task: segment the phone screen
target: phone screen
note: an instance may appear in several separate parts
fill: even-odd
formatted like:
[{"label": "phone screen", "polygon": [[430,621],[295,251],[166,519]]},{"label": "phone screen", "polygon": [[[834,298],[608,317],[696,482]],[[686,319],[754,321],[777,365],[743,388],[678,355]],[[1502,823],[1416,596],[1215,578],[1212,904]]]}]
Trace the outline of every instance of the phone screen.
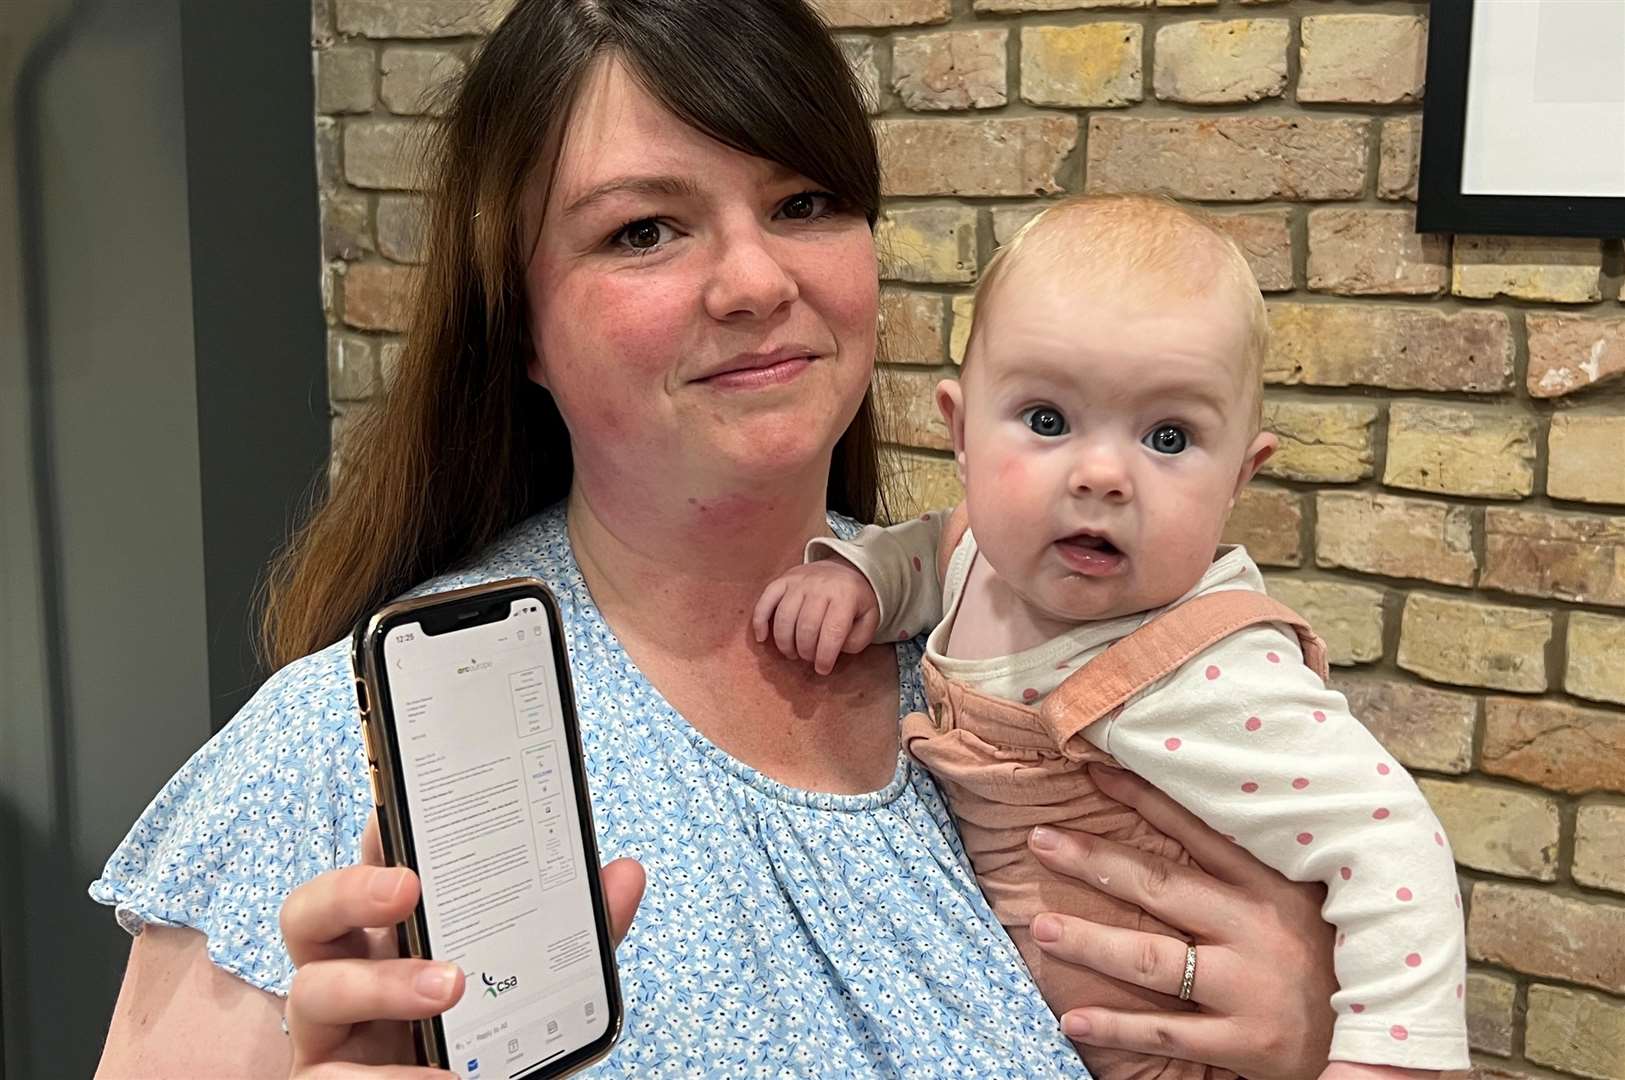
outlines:
[{"label": "phone screen", "polygon": [[552,640],[552,613],[538,599],[523,596],[510,601],[508,615],[483,624],[431,634],[417,621],[389,625],[382,649],[395,745],[432,957],[459,965],[468,979],[463,998],[440,1018],[451,1069],[468,1078],[517,1077],[601,1039],[610,1023],[610,994],[602,962],[590,878],[597,870],[583,849],[574,770]]}]

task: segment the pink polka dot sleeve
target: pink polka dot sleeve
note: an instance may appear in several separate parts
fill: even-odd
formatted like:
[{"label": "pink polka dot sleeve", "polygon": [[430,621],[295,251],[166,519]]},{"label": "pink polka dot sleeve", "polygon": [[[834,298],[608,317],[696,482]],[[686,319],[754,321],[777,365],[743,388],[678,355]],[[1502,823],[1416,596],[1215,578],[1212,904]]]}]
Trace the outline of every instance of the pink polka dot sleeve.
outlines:
[{"label": "pink polka dot sleeve", "polygon": [[1463,996],[1465,941],[1455,869],[1443,830],[1411,777],[1349,711],[1342,694],[1328,690],[1302,662],[1296,638],[1262,626],[1231,636],[1087,731],[1085,736],[1270,866],[1295,881],[1323,881],[1329,892],[1322,914],[1337,928],[1334,1060],[1441,1070],[1468,1067]]}]

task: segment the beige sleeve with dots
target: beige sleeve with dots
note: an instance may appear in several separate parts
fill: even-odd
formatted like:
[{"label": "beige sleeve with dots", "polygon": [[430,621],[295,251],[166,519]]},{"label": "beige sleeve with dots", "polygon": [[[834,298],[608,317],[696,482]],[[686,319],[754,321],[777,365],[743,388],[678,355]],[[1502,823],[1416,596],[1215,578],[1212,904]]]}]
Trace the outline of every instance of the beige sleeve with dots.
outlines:
[{"label": "beige sleeve with dots", "polygon": [[943,617],[943,593],[936,573],[938,548],[949,511],[934,511],[888,527],[867,525],[851,540],[816,537],[805,546],[804,562],[809,563],[833,557],[843,558],[864,574],[877,596],[881,620],[875,635],[875,641],[896,641],[910,639],[933,628]]}]

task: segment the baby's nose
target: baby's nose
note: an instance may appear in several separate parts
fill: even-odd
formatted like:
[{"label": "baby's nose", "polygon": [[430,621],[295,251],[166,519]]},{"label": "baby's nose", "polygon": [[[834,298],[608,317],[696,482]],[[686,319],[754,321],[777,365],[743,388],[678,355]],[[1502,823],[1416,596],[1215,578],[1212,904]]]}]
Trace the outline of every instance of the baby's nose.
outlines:
[{"label": "baby's nose", "polygon": [[1071,482],[1072,492],[1077,495],[1089,495],[1110,500],[1121,501],[1132,497],[1132,485],[1127,464],[1121,455],[1108,448],[1091,448],[1080,455],[1074,467]]}]

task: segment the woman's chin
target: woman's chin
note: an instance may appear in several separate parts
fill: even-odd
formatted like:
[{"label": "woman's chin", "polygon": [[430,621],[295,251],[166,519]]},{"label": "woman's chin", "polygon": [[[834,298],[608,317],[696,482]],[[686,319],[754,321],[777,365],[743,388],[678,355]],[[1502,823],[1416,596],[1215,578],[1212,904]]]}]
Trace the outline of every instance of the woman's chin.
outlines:
[{"label": "woman's chin", "polygon": [[705,470],[720,479],[729,477],[746,486],[771,485],[793,483],[797,477],[807,476],[809,482],[823,483],[828,471],[838,433],[833,437],[820,437],[823,433],[804,428],[800,431],[772,430],[753,431],[748,429],[730,432],[730,437],[697,455]]}]

